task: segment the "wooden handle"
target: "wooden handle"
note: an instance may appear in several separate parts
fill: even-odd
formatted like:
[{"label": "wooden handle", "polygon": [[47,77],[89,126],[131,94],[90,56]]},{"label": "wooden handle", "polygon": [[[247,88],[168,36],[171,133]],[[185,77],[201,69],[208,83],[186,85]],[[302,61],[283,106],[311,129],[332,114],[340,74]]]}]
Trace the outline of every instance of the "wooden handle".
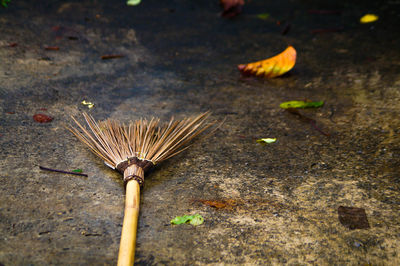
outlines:
[{"label": "wooden handle", "polygon": [[118,258],[118,266],[132,266],[134,263],[135,251],[136,237],[138,218],[139,213],[140,193],[140,186],[136,180],[131,180],[127,182],[126,188],[125,207],[123,224]]}]

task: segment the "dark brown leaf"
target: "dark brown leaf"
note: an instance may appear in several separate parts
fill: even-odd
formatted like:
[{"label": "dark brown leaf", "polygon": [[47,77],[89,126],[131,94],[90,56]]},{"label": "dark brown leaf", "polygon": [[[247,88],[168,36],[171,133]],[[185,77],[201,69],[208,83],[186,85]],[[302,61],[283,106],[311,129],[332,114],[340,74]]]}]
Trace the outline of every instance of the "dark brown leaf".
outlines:
[{"label": "dark brown leaf", "polygon": [[53,118],[44,114],[38,113],[33,116],[33,118],[36,122],[43,123],[48,123],[52,121],[53,119]]},{"label": "dark brown leaf", "polygon": [[347,227],[351,230],[358,229],[365,229],[370,228],[367,217],[365,211],[366,210],[362,208],[350,207],[339,206],[338,211],[339,220],[343,226]]},{"label": "dark brown leaf", "polygon": [[200,199],[198,201],[208,206],[218,209],[228,209],[232,210],[237,204],[236,200],[232,199],[222,200],[206,200]]},{"label": "dark brown leaf", "polygon": [[343,31],[343,28],[327,28],[325,29],[315,29],[311,30],[311,33],[314,34],[328,33],[339,32]]},{"label": "dark brown leaf", "polygon": [[47,46],[43,49],[50,51],[58,51],[59,49],[59,47],[57,46]]},{"label": "dark brown leaf", "polygon": [[112,59],[120,58],[124,57],[124,55],[118,54],[113,54],[109,55],[105,55],[101,56],[101,59],[105,60]]}]

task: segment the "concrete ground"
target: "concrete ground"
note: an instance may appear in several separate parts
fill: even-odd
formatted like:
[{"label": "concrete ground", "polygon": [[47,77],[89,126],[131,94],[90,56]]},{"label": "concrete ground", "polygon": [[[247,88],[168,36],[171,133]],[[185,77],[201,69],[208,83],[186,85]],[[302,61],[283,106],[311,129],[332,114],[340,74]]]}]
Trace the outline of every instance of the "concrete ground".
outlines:
[{"label": "concrete ground", "polygon": [[[218,1],[167,1],[145,0],[138,6],[129,7],[122,1],[12,1],[8,9],[0,8],[0,177],[0,265],[116,265],[123,213],[124,187],[120,175],[107,167],[63,127],[71,121],[70,116],[89,111],[96,119],[114,118],[125,121],[154,116],[167,120],[173,115],[178,118],[210,110],[214,119],[226,122],[211,138],[196,144],[184,153],[161,164],[148,174],[142,190],[136,256],[136,265],[308,265],[400,265],[400,259],[400,137],[400,30],[400,1],[246,1],[242,14],[232,19],[222,18]],[[241,77],[236,65],[261,60],[283,51],[288,45],[293,45],[298,53],[297,64],[290,73],[275,79]],[[338,206],[364,208],[370,228],[352,230],[339,221]],[[326,101],[322,108],[300,110],[302,117],[279,108],[280,102],[305,99]],[[172,226],[168,223],[176,215],[200,213],[205,219],[204,224],[196,227],[188,224]],[[39,165],[63,170],[82,169],[88,178],[39,170]],[[370,24],[359,24],[359,18],[367,13],[379,14],[379,20]],[[49,123],[38,123],[31,117],[37,113],[43,113],[55,118]],[[278,138],[274,144],[262,145],[255,140],[267,137]],[[101,55],[125,55],[121,58],[102,60]],[[95,103],[91,109],[81,104],[83,100]],[[258,18],[263,13],[270,14],[266,19]],[[57,46],[60,50],[45,50]]]}]

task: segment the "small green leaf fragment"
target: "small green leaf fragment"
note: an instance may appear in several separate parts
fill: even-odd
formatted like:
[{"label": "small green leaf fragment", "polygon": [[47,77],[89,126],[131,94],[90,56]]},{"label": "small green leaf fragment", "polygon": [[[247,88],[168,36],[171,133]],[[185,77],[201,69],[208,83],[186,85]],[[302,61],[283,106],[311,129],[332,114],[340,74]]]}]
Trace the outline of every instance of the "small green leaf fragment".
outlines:
[{"label": "small green leaf fragment", "polygon": [[188,215],[178,216],[171,220],[171,224],[179,225],[180,224],[189,223],[193,225],[199,225],[203,223],[204,222],[204,218],[200,215],[198,214],[194,214],[196,215]]},{"label": "small green leaf fragment", "polygon": [[271,15],[268,13],[261,13],[263,14],[259,14],[256,16],[260,19],[264,20],[269,19],[267,18]]},{"label": "small green leaf fragment", "polygon": [[284,109],[295,108],[315,108],[323,106],[324,102],[322,101],[311,102],[299,101],[287,101],[289,102],[284,102],[280,104],[280,107]]},{"label": "small green leaf fragment", "polygon": [[193,218],[192,218],[189,223],[195,226],[200,225],[204,222],[204,218],[200,215],[199,214],[195,214],[194,216],[193,214]]},{"label": "small green leaf fragment", "polygon": [[81,169],[75,169],[71,171],[77,173],[81,173],[84,171]]},{"label": "small green leaf fragment", "polygon": [[178,216],[173,219],[169,222],[171,222],[171,224],[175,224],[177,225],[185,223],[190,220],[190,217],[192,216],[183,215],[185,216]]},{"label": "small green leaf fragment", "polygon": [[140,4],[141,0],[128,0],[126,4],[130,6],[134,6]]},{"label": "small green leaf fragment", "polygon": [[258,143],[266,143],[268,144],[276,142],[277,139],[275,138],[260,138],[262,139],[258,139],[257,142]]},{"label": "small green leaf fragment", "polygon": [[6,8],[7,8],[9,3],[10,3],[11,0],[1,0],[0,2],[3,7]]}]

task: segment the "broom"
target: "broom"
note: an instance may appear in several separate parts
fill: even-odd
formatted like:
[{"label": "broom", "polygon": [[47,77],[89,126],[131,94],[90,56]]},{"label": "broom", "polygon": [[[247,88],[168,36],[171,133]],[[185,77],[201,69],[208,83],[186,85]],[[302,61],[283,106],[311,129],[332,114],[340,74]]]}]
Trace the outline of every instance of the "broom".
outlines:
[{"label": "broom", "polygon": [[96,122],[92,116],[82,113],[89,128],[89,130],[84,127],[73,117],[72,118],[78,127],[76,128],[72,126],[68,128],[77,138],[85,144],[99,157],[104,160],[105,164],[123,174],[124,181],[126,182],[126,191],[124,217],[118,259],[118,265],[133,265],[134,261],[137,224],[139,211],[140,189],[144,182],[144,174],[155,165],[163,161],[176,155],[189,147],[189,142],[198,135],[213,125],[215,123],[204,123],[211,113],[207,112],[194,117],[188,118],[178,121],[172,118],[168,124],[160,125],[160,119],[152,118],[150,121],[142,119],[132,122],[127,125],[114,120],[109,119],[101,122]]}]

